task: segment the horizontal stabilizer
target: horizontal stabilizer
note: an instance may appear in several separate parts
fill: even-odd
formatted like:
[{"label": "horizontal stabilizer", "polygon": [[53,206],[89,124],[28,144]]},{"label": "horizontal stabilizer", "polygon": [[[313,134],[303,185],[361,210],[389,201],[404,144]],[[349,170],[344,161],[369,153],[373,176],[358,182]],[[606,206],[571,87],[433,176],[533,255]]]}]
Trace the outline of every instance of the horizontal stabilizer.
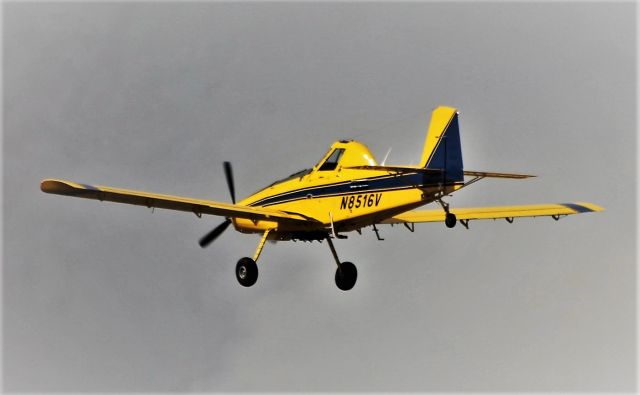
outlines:
[{"label": "horizontal stabilizer", "polygon": [[526,178],[537,177],[535,175],[531,175],[511,173],[484,172],[474,171],[469,171],[465,170],[464,173],[465,176],[471,176],[485,178],[501,178],[518,179],[522,179]]},{"label": "horizontal stabilizer", "polygon": [[[515,217],[562,216],[583,213],[603,211],[602,207],[591,203],[580,202],[576,203],[546,204],[511,206],[485,207],[475,208],[451,208],[450,212],[456,215],[458,220],[502,219],[502,218],[511,219]],[[441,209],[439,210],[425,210],[411,211],[397,215],[380,222],[389,224],[403,223],[444,222],[445,218],[445,211]]]},{"label": "horizontal stabilizer", "polygon": [[[344,167],[344,169],[366,170],[379,171],[386,171],[392,173],[418,173],[441,174],[446,171],[442,169],[422,168],[409,166],[384,166],[378,165],[374,166],[366,165],[361,166],[356,166]],[[535,175],[531,175],[514,173],[481,172],[479,171],[465,171],[462,173],[466,176],[471,176],[485,178],[498,178],[521,179],[536,177]]]}]

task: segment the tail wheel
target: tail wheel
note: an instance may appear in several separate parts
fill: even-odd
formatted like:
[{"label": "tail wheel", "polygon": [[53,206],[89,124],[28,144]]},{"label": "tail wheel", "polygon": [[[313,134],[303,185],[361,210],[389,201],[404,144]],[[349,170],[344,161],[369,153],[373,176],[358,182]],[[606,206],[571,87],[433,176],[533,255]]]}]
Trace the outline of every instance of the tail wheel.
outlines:
[{"label": "tail wheel", "polygon": [[447,213],[445,219],[445,225],[449,228],[453,228],[456,224],[457,220],[455,214],[451,213]]},{"label": "tail wheel", "polygon": [[243,257],[237,262],[236,269],[236,277],[238,281],[241,285],[245,287],[249,287],[255,284],[257,280],[258,276],[258,268],[256,262],[252,259],[247,257]]},{"label": "tail wheel", "polygon": [[353,263],[349,262],[342,262],[336,271],[335,277],[335,281],[338,288],[344,291],[352,289],[356,282],[357,278],[357,271],[356,267]]}]

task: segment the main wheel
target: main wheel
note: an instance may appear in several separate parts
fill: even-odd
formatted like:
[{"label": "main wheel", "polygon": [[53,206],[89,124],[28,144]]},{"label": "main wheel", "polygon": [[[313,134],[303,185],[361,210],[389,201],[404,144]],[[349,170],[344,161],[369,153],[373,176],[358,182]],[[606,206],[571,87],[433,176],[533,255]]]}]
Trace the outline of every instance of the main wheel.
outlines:
[{"label": "main wheel", "polygon": [[456,224],[457,220],[455,214],[449,213],[447,213],[445,219],[445,225],[449,228],[453,228]]},{"label": "main wheel", "polygon": [[353,263],[349,262],[342,262],[336,272],[335,277],[335,281],[338,288],[345,291],[352,289],[356,282],[357,278],[357,271],[356,267]]},{"label": "main wheel", "polygon": [[254,285],[257,280],[258,276],[258,268],[256,262],[252,259],[247,257],[243,257],[237,262],[236,269],[236,277],[238,281],[242,286],[247,287]]}]

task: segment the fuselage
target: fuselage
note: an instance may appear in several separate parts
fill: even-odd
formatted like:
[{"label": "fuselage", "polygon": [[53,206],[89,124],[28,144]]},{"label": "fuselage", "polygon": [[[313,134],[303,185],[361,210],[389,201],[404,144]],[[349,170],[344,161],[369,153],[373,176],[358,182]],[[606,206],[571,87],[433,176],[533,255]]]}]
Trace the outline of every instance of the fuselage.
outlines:
[{"label": "fuselage", "polygon": [[335,232],[348,232],[372,225],[384,219],[434,201],[441,193],[448,194],[460,188],[461,184],[443,184],[441,178],[436,174],[427,174],[418,171],[401,173],[382,170],[355,169],[351,167],[377,165],[374,157],[366,146],[356,141],[342,141],[333,144],[327,153],[316,166],[311,169],[299,172],[283,180],[278,181],[241,201],[239,204],[256,207],[267,207],[282,211],[300,214],[313,220],[303,225],[283,227],[275,222],[267,221],[254,221],[236,218],[233,222],[238,231],[246,233],[262,233],[268,229],[272,229],[273,239],[305,238],[305,234],[312,234],[316,231],[326,232],[333,225]]}]

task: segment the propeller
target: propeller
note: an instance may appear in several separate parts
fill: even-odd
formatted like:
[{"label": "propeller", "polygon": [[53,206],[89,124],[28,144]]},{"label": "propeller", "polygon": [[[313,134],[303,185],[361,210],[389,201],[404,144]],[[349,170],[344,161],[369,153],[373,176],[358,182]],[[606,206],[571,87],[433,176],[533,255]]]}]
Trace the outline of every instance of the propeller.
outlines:
[{"label": "propeller", "polygon": [[[199,245],[203,248],[207,247],[211,243],[223,233],[228,227],[231,223],[231,221],[228,217],[225,221],[220,224],[215,228],[204,236],[199,240]],[[223,164],[226,179],[231,197],[232,203],[235,204],[235,192],[233,176],[232,167],[230,162],[226,161]]]},{"label": "propeller", "polygon": [[231,220],[227,219],[219,225],[199,240],[199,245],[203,248],[207,247],[213,241],[224,232],[231,223]]},{"label": "propeller", "polygon": [[225,174],[226,179],[230,193],[232,202],[234,204],[236,203],[235,198],[235,190],[234,185],[233,174],[232,170],[231,163],[227,161],[223,163]]}]

